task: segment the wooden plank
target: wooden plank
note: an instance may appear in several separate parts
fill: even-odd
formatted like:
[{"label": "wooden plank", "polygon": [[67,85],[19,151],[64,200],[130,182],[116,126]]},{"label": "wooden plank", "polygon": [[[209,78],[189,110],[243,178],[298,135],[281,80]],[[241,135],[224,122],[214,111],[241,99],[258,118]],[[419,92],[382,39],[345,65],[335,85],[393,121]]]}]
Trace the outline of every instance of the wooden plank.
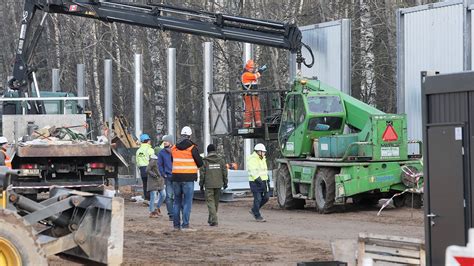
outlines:
[{"label": "wooden plank", "polygon": [[365,255],[365,245],[364,241],[360,241],[359,239],[359,243],[358,246],[359,244],[358,254],[357,265],[359,266],[363,266],[363,259]]},{"label": "wooden plank", "polygon": [[408,264],[420,265],[420,261],[419,259],[407,258],[397,257],[391,256],[387,256],[374,254],[370,254],[366,253],[365,256],[367,258],[371,258],[375,261],[382,261],[399,263]]},{"label": "wooden plank", "polygon": [[426,266],[426,256],[424,248],[421,248],[420,251],[420,266]]},{"label": "wooden plank", "polygon": [[374,240],[378,239],[381,240],[385,240],[401,242],[416,244],[424,244],[424,240],[415,238],[404,237],[398,236],[392,236],[375,234],[367,233],[360,233],[359,235],[359,239],[369,239]]},{"label": "wooden plank", "polygon": [[390,255],[402,257],[416,258],[419,259],[420,257],[420,252],[415,250],[409,250],[397,248],[380,246],[368,245],[366,243],[365,248],[365,252],[368,253],[376,253],[374,254],[383,253],[390,254]]}]

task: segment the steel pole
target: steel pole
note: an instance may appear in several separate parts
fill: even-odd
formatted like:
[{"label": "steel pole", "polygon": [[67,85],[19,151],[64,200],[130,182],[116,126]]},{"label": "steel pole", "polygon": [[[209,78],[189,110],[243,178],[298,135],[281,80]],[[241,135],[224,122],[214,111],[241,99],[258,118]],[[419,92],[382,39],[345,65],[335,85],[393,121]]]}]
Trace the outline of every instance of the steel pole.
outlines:
[{"label": "steel pole", "polygon": [[[248,158],[251,154],[253,150],[253,140],[251,139],[245,139],[244,142],[244,167],[246,171],[247,169],[247,160]],[[243,55],[242,60],[243,58],[243,65],[244,67],[246,63],[249,59],[253,59],[253,45],[249,43],[244,43]]]},{"label": "steel pole", "polygon": [[104,93],[105,99],[105,103],[104,120],[109,123],[108,124],[110,128],[113,122],[113,108],[112,104],[113,100],[112,85],[113,80],[112,65],[112,61],[111,59],[107,59],[105,60],[104,61],[104,85],[105,89]]},{"label": "steel pole", "polygon": [[210,108],[209,95],[213,90],[213,46],[212,42],[205,42],[204,45],[204,90],[203,98],[204,107],[203,105],[204,126],[203,134],[204,136],[204,145],[203,149],[206,156],[207,154],[207,146],[212,143],[210,128]]},{"label": "steel pole", "polygon": [[135,78],[134,99],[134,112],[135,130],[135,134],[138,139],[143,131],[142,125],[143,117],[143,99],[142,76],[142,54],[134,54],[134,74]]},{"label": "steel pole", "polygon": [[52,69],[52,92],[55,92],[60,91],[60,70],[58,69]]},{"label": "steel pole", "polygon": [[167,116],[168,120],[167,122],[168,130],[167,134],[171,134],[176,142],[177,137],[176,132],[176,115],[175,117],[176,109],[176,48],[168,48],[168,84],[167,91],[168,89],[167,110]]},{"label": "steel pole", "polygon": [[[85,95],[85,68],[84,64],[77,64],[77,96],[80,97],[84,97]],[[85,108],[85,101],[83,100],[79,100],[79,105],[83,108]]]}]

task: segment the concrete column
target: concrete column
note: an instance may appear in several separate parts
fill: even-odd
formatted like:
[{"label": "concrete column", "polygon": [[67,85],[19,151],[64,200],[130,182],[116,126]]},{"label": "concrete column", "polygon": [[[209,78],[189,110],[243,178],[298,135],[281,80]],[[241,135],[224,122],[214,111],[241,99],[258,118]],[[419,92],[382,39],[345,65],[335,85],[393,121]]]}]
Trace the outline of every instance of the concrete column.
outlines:
[{"label": "concrete column", "polygon": [[135,134],[138,139],[143,131],[143,104],[142,71],[142,54],[134,54],[134,74],[135,78],[134,97],[134,112],[135,130]]},{"label": "concrete column", "polygon": [[[244,142],[244,169],[247,170],[247,158],[249,157],[253,150],[254,142],[252,139],[245,139]],[[246,62],[250,59],[254,59],[253,56],[253,45],[249,43],[244,43],[243,55],[242,60],[243,58],[243,66],[245,66]]]},{"label": "concrete column", "polygon": [[168,130],[167,134],[172,134],[176,143],[177,138],[176,125],[176,115],[175,117],[176,109],[176,48],[168,48],[168,75],[167,90],[168,94],[167,105],[167,116],[168,120],[167,122]]},{"label": "concrete column", "polygon": [[213,46],[212,42],[204,42],[204,83],[203,104],[204,102],[203,113],[204,121],[203,125],[204,127],[203,131],[204,141],[204,145],[203,149],[206,156],[207,154],[207,146],[212,143],[211,135],[210,130],[210,108],[209,95],[213,90]]},{"label": "concrete column", "polygon": [[[77,96],[80,97],[84,97],[85,95],[85,68],[84,64],[77,64]],[[85,108],[85,101],[83,100],[79,100],[79,105],[84,108]]]},{"label": "concrete column", "polygon": [[113,122],[113,104],[112,106],[113,98],[113,91],[112,84],[113,80],[112,65],[112,61],[111,59],[108,59],[104,60],[104,95],[104,103],[105,107],[104,108],[104,119],[109,125],[110,128]]},{"label": "concrete column", "polygon": [[58,69],[52,69],[52,92],[56,92],[61,90],[60,87],[60,70]]}]

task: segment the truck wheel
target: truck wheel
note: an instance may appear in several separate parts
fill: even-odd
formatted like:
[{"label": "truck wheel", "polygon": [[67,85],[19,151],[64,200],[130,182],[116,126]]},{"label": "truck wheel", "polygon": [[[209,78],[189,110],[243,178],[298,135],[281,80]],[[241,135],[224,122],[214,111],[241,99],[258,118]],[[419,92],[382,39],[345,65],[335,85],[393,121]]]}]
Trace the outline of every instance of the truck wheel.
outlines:
[{"label": "truck wheel", "polygon": [[305,199],[297,199],[293,198],[292,194],[291,185],[291,179],[288,167],[287,165],[281,165],[277,173],[276,182],[277,200],[280,207],[286,209],[303,209],[305,204]]},{"label": "truck wheel", "polygon": [[316,207],[319,213],[326,213],[330,212],[331,208],[333,207],[335,199],[335,174],[337,174],[337,170],[333,168],[319,167],[317,171],[315,183],[315,189],[314,193],[316,202]]},{"label": "truck wheel", "polygon": [[405,206],[411,208],[418,209],[422,208],[423,202],[423,196],[422,194],[408,193],[406,194],[405,195]]},{"label": "truck wheel", "polygon": [[394,207],[399,208],[403,207],[405,204],[405,199],[406,194],[404,194],[393,198],[393,203]]},{"label": "truck wheel", "polygon": [[24,221],[23,218],[18,215],[14,212],[9,210],[4,209],[0,211],[0,265],[47,265],[48,262],[43,250],[37,240],[31,226]]}]

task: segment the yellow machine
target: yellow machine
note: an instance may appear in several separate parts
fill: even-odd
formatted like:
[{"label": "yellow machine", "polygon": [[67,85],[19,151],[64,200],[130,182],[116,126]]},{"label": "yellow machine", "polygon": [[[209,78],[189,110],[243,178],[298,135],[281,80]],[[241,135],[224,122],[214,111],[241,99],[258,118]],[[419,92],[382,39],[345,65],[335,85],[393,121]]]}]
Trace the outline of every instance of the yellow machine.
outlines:
[{"label": "yellow machine", "polygon": [[0,265],[48,265],[47,258],[52,255],[63,254],[75,259],[111,265],[121,265],[123,257],[123,242],[124,208],[123,199],[115,197],[111,198],[95,194],[59,188],[52,188],[49,193],[49,198],[39,202],[31,200],[26,197],[14,192],[14,188],[11,184],[11,179],[20,172],[4,167],[0,167]]}]

